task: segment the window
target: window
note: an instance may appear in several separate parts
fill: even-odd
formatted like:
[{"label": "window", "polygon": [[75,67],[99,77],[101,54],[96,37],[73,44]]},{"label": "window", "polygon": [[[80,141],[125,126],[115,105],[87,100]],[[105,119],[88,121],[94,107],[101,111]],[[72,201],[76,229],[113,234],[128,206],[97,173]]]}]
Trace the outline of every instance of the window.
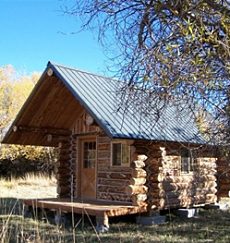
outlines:
[{"label": "window", "polygon": [[126,144],[122,143],[113,143],[112,146],[112,165],[115,166],[129,166],[130,162],[130,146]]},{"label": "window", "polygon": [[95,168],[96,156],[96,142],[84,142],[83,155],[83,168]]},{"label": "window", "polygon": [[184,173],[188,173],[194,171],[194,159],[190,150],[185,148],[184,147],[181,151],[181,171]]}]

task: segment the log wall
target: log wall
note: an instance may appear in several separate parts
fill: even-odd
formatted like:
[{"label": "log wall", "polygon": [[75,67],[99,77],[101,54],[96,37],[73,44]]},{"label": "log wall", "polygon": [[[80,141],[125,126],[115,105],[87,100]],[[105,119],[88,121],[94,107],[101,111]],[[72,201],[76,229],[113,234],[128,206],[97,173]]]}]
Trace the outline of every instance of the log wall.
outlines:
[{"label": "log wall", "polygon": [[76,168],[76,139],[72,135],[62,139],[60,142],[60,148],[58,165],[57,172],[57,189],[58,197],[61,198],[70,198],[75,196],[74,194],[76,187],[75,189],[76,183],[76,172],[75,174]]},{"label": "log wall", "polygon": [[230,162],[228,158],[222,157],[217,160],[217,177],[218,199],[219,199],[222,197],[229,197],[230,187]]},{"label": "log wall", "polygon": [[131,196],[127,194],[126,190],[129,184],[130,184],[131,174],[132,171],[130,167],[114,166],[111,165],[111,139],[102,134],[97,137],[97,160],[98,164],[97,171],[97,199],[112,201],[118,201],[131,202]]},{"label": "log wall", "polygon": [[159,182],[158,180],[159,170],[161,166],[161,153],[159,145],[155,143],[148,142],[136,141],[134,144],[136,149],[136,153],[139,154],[144,154],[148,157],[145,161],[145,165],[144,169],[146,172],[146,181],[145,185],[147,188],[147,200],[146,200],[148,208],[148,212],[152,212],[150,211],[159,208],[160,196]]},{"label": "log wall", "polygon": [[216,185],[217,187],[216,178],[216,159],[214,158],[201,157],[196,159],[195,163],[196,167],[195,171],[188,173],[181,173],[180,170],[181,156],[168,156],[165,150],[163,148],[162,155],[162,166],[160,169],[159,178],[158,176],[159,183],[158,187],[160,188],[160,208],[181,207],[190,207],[194,205],[215,203],[217,200],[216,191],[217,193]]},{"label": "log wall", "polygon": [[208,157],[206,154],[198,156],[195,162],[196,166],[195,171],[188,173],[181,173],[181,157],[179,153],[180,146],[173,144],[171,148],[165,144],[145,142],[135,142],[136,150],[139,153],[144,153],[149,157],[145,162],[145,169],[147,173],[147,180],[145,185],[148,187],[147,198],[149,212],[153,209],[162,209],[182,207],[190,207],[194,205],[215,203],[217,199],[216,192],[217,194],[216,171],[216,158]]},{"label": "log wall", "polygon": [[131,176],[132,176],[129,182],[129,184],[126,188],[126,193],[131,196],[132,204],[134,206],[148,207],[147,206],[147,198],[148,188],[145,184],[146,182],[147,174],[144,168],[146,164],[145,163],[146,158],[147,160],[147,156],[143,155],[138,155],[136,159],[131,164],[132,171]]}]

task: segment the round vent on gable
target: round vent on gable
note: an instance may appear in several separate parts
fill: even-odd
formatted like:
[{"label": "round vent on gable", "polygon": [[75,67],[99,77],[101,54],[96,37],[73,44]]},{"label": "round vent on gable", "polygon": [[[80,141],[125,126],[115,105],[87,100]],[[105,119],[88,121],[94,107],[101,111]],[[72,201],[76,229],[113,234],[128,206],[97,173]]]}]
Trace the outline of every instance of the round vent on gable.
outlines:
[{"label": "round vent on gable", "polygon": [[86,120],[86,125],[88,125],[88,126],[93,124],[94,123],[94,119],[88,114],[86,114],[86,118],[85,122]]},{"label": "round vent on gable", "polygon": [[53,71],[50,67],[47,71],[47,75],[50,76],[54,75],[53,74]]}]

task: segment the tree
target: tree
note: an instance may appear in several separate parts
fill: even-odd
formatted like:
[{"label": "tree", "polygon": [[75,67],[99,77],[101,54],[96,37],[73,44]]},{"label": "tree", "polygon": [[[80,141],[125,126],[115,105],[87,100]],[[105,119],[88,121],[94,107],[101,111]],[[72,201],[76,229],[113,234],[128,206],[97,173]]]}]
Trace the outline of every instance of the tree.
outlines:
[{"label": "tree", "polygon": [[212,124],[208,126],[212,135],[221,134],[221,141],[229,141],[229,120],[230,66],[230,5],[229,0],[129,0],[82,0],[77,2],[74,6],[65,8],[66,13],[80,17],[83,22],[83,28],[97,27],[99,40],[110,49],[113,45],[112,58],[113,64],[116,63],[116,74],[125,81],[121,88],[121,106],[137,105],[147,117],[162,112],[168,103],[174,103],[181,108],[183,103],[188,105],[192,111],[198,111],[193,113],[196,118],[202,118],[208,124],[212,119]]},{"label": "tree", "polygon": [[[0,68],[0,141],[2,139],[9,126],[14,119],[36,83],[40,76],[40,73],[32,73],[31,75],[27,75],[21,74],[16,71],[13,66],[9,65]],[[22,158],[33,161],[38,160],[42,160],[50,163],[55,161],[51,161],[55,159],[55,155],[53,150],[49,148],[29,146],[9,145],[4,145],[0,144],[0,160],[4,160],[4,159],[13,161],[15,160],[19,160]]]}]

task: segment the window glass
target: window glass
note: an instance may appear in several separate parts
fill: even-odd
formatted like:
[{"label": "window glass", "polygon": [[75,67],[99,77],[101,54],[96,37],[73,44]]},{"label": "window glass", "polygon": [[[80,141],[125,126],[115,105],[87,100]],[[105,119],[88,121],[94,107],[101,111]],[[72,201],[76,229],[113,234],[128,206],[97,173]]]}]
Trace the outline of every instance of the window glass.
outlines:
[{"label": "window glass", "polygon": [[130,162],[130,148],[127,144],[117,143],[113,143],[112,146],[112,165],[115,166],[122,166],[120,165],[128,166]]},{"label": "window glass", "polygon": [[84,142],[83,149],[83,167],[86,168],[95,168],[96,156],[96,142]]},{"label": "window glass", "polygon": [[184,148],[184,149],[181,150],[181,171],[184,173],[188,173],[194,170],[194,159],[190,150]]},{"label": "window glass", "polygon": [[125,145],[127,144],[122,144],[122,164],[128,165],[129,163],[130,155],[130,151],[129,146]]},{"label": "window glass", "polygon": [[121,162],[122,158],[122,150],[121,150],[122,148],[121,143],[114,143],[112,149],[114,150],[112,151],[113,159],[112,157],[113,165],[121,165],[122,161]]}]

